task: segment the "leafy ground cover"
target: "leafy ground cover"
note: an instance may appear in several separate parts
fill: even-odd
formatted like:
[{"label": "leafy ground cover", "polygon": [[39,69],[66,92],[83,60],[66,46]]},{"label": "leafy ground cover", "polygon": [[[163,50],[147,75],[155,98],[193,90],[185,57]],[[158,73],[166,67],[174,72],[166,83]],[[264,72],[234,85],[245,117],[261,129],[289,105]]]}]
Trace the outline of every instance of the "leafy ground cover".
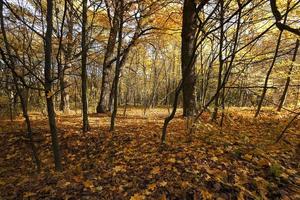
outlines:
[{"label": "leafy ground cover", "polygon": [[180,114],[172,121],[168,130],[167,145],[162,149],[160,145],[160,137],[163,120],[167,113],[167,109],[152,109],[143,116],[143,109],[128,109],[126,116],[118,116],[115,134],[108,133],[110,116],[91,114],[90,121],[92,130],[84,135],[81,131],[81,116],[77,114],[71,115],[57,115],[64,170],[58,173],[53,171],[54,167],[51,151],[51,143],[46,118],[37,113],[31,113],[34,130],[34,137],[42,164],[42,169],[40,173],[36,173],[30,154],[30,150],[25,137],[23,120],[20,116],[12,122],[8,120],[0,120],[1,133],[0,138],[0,197],[4,199],[129,199],[133,200],[150,199],[294,199],[300,199],[299,147],[300,139],[300,121],[296,121],[288,131],[285,138],[275,145],[274,141],[289,120],[288,113],[278,113],[271,110],[266,111],[257,119],[253,119],[253,112],[247,109],[230,109],[226,115],[222,129],[209,119],[209,114],[205,112],[192,137],[192,141],[187,141],[186,121]]}]

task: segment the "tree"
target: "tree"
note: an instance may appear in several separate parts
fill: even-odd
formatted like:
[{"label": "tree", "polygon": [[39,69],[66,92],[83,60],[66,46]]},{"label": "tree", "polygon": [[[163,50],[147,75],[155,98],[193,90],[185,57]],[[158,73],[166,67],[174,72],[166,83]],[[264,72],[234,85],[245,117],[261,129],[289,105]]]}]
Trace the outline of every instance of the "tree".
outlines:
[{"label": "tree", "polygon": [[5,46],[6,51],[8,55],[8,59],[4,52],[4,51],[0,46],[0,50],[2,58],[11,71],[13,77],[13,81],[16,89],[17,94],[20,100],[23,116],[24,117],[27,128],[27,135],[32,153],[33,161],[35,162],[37,169],[37,171],[40,171],[40,166],[41,164],[35,144],[34,145],[32,130],[30,118],[28,114],[28,107],[26,99],[19,85],[19,77],[15,70],[16,63],[11,53],[10,45],[7,38],[6,31],[4,26],[3,11],[3,3],[1,0],[0,5],[0,17],[1,29]]},{"label": "tree", "polygon": [[81,63],[82,61],[81,70],[82,92],[82,104],[83,124],[83,132],[86,132],[90,130],[88,119],[88,112],[87,93],[87,71],[86,67],[87,63],[87,55],[88,47],[86,41],[87,34],[86,34],[87,14],[87,0],[83,0],[82,11],[82,31],[81,44],[82,50]]},{"label": "tree", "polygon": [[[111,26],[106,48],[103,62],[103,66],[102,81],[101,88],[100,99],[97,106],[97,113],[104,113],[108,111],[109,109],[109,102],[110,84],[110,80],[112,64],[113,56],[114,51],[116,42],[119,25],[119,21],[117,13],[117,7],[118,1],[113,0],[115,1],[111,2],[114,4],[115,8],[114,15],[112,21],[110,21],[110,26]],[[108,9],[108,16],[110,20],[111,18],[111,10],[109,9],[111,5],[108,4],[108,1],[105,1],[107,9]]]},{"label": "tree", "polygon": [[218,111],[219,103],[220,89],[222,80],[223,66],[224,61],[223,58],[223,54],[224,32],[224,1],[222,0],[220,0],[220,31],[219,50],[219,68],[218,77],[217,90],[215,100],[214,110],[212,114],[212,120],[216,120]]},{"label": "tree", "polygon": [[52,147],[54,156],[55,168],[58,172],[62,170],[61,157],[59,144],[58,140],[58,136],[56,124],[55,114],[53,102],[53,97],[52,84],[53,80],[51,75],[52,61],[52,38],[53,24],[52,20],[53,16],[53,1],[51,0],[47,0],[47,7],[46,20],[47,24],[44,49],[45,55],[44,74],[45,82],[44,87],[45,85],[45,94],[47,107],[49,124],[50,128],[52,144]]},{"label": "tree", "polygon": [[119,0],[121,1],[116,4],[118,5],[117,8],[118,12],[119,24],[118,39],[117,58],[115,71],[114,84],[114,88],[113,86],[114,92],[114,103],[113,110],[111,118],[111,122],[110,131],[114,131],[115,127],[115,119],[117,114],[118,102],[118,89],[120,74],[121,66],[121,62],[120,57],[123,38],[123,18],[124,6],[124,2],[123,0]]},{"label": "tree", "polygon": [[297,39],[296,42],[296,44],[292,60],[292,64],[291,62],[290,67],[288,72],[288,76],[286,80],[282,96],[281,95],[280,101],[278,106],[277,111],[281,111],[281,110],[286,99],[287,94],[288,90],[291,80],[291,74],[293,70],[293,65],[294,67],[293,62],[297,61],[296,60],[297,53],[299,46],[299,39]]},{"label": "tree", "polygon": [[[283,32],[283,29],[280,29],[279,34],[277,41],[277,43],[274,54],[271,65],[270,66],[267,72],[264,84],[264,87],[261,95],[260,98],[257,109],[255,115],[256,118],[259,115],[263,102],[267,92],[268,86],[269,78],[271,74],[276,61],[280,46],[282,36]],[[287,20],[287,16],[289,16],[286,14],[284,18],[284,22],[283,23],[285,24]],[[289,8],[290,6],[288,1],[287,8],[287,14],[289,12]]]},{"label": "tree", "polygon": [[184,79],[183,83],[183,116],[192,116],[194,113],[196,104],[195,103],[195,86],[196,82],[195,65],[195,57],[194,51],[196,44],[197,40],[196,36],[197,30],[197,23],[198,25],[197,19],[196,4],[192,1],[185,0],[183,5],[182,30],[181,36],[182,38],[181,55],[181,59],[182,79]]}]

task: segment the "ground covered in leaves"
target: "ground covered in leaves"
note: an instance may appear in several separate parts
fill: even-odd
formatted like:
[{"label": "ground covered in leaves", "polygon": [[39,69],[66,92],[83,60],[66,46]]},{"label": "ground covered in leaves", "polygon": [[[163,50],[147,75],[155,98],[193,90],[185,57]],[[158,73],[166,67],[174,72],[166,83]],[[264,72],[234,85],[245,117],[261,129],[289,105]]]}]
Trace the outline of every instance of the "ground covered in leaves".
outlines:
[{"label": "ground covered in leaves", "polygon": [[278,113],[270,110],[263,112],[259,118],[253,119],[253,112],[248,109],[231,109],[225,116],[224,124],[221,130],[218,124],[209,120],[209,114],[205,112],[192,137],[192,141],[187,141],[185,119],[179,115],[172,121],[168,130],[167,145],[161,149],[160,142],[161,130],[164,117],[168,114],[167,109],[152,109],[144,115],[142,109],[129,109],[126,116],[118,115],[116,130],[113,135],[108,132],[110,120],[109,116],[92,114],[90,117],[91,131],[85,134],[81,132],[81,115],[57,115],[59,134],[64,168],[63,172],[54,172],[50,134],[48,130],[47,118],[37,113],[31,113],[34,130],[34,138],[42,164],[42,170],[37,175],[30,155],[30,151],[25,137],[23,120],[20,116],[12,122],[8,120],[0,120],[1,133],[0,138],[0,198],[7,199],[129,199],[133,200],[152,199],[294,199],[300,199],[299,152],[295,149],[300,142],[300,121],[296,121],[288,131],[285,138],[275,145],[274,142],[291,117],[288,113]]}]

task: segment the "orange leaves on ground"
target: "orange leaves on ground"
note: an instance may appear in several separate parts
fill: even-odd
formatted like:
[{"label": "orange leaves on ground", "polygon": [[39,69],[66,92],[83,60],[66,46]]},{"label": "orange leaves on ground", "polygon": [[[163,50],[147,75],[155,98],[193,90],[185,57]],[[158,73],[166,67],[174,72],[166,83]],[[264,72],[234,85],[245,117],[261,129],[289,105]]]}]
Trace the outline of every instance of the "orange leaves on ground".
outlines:
[{"label": "orange leaves on ground", "polygon": [[160,174],[160,168],[161,167],[157,166],[155,167],[151,170],[150,174],[154,174],[155,175]]},{"label": "orange leaves on ground", "polygon": [[[23,198],[59,198],[63,196],[80,199],[82,193],[88,196],[100,196],[104,199],[129,199],[133,200],[152,199],[166,200],[168,196],[180,198],[188,191],[193,191],[193,196],[199,196],[203,199],[232,198],[245,199],[250,198],[271,199],[277,195],[295,197],[297,189],[296,185],[300,183],[295,145],[300,142],[299,133],[290,134],[286,139],[290,144],[283,142],[273,145],[274,141],[274,129],[269,127],[282,126],[286,123],[285,118],[269,115],[263,115],[261,120],[252,120],[248,111],[237,111],[226,113],[221,133],[219,125],[209,121],[209,114],[205,113],[202,118],[201,125],[197,126],[191,143],[186,143],[185,120],[178,116],[169,126],[168,144],[163,151],[159,151],[160,134],[163,117],[167,115],[167,110],[162,109],[148,110],[146,116],[141,116],[142,110],[133,109],[128,111],[127,117],[119,117],[114,137],[106,130],[109,125],[109,118],[103,115],[94,115],[90,117],[92,131],[85,135],[81,133],[81,116],[58,116],[60,122],[59,127],[61,147],[65,163],[63,173],[53,173],[53,158],[49,147],[51,143],[46,119],[37,116],[33,122],[33,127],[36,128],[34,137],[39,139],[37,143],[40,158],[43,164],[42,172],[38,175],[33,175],[32,161],[26,144],[16,138],[25,134],[20,131],[13,134],[0,134],[0,198],[7,199],[17,199],[16,194],[23,194]],[[300,129],[300,124],[295,124],[295,130]],[[18,130],[22,128],[20,120],[18,126]]]},{"label": "orange leaves on ground", "polygon": [[135,194],[129,199],[132,200],[144,200],[145,198],[145,196],[140,194]]}]

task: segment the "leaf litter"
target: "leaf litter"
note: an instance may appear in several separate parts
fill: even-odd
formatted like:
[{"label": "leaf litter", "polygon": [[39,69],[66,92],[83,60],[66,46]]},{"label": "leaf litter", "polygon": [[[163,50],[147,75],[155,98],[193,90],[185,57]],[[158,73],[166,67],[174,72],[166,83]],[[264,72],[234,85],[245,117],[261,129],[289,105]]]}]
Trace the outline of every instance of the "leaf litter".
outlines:
[{"label": "leaf litter", "polygon": [[[168,131],[167,144],[161,151],[160,144],[160,134],[164,117],[167,113],[162,109],[155,109],[148,111],[146,116],[141,115],[142,111],[137,109],[130,109],[126,118],[120,115],[117,120],[116,131],[112,134],[107,131],[109,127],[109,117],[104,115],[90,115],[92,130],[84,135],[81,131],[80,116],[73,116],[57,115],[64,170],[60,172],[55,172],[53,163],[49,133],[46,118],[41,117],[33,120],[34,136],[42,164],[42,169],[40,173],[35,172],[34,165],[30,157],[30,150],[24,138],[24,124],[21,120],[17,120],[11,125],[9,121],[1,120],[1,130],[9,130],[1,134],[0,155],[0,197],[7,199],[123,199],[137,200],[148,199],[279,199],[299,199],[300,187],[299,161],[297,157],[296,148],[300,141],[299,137],[300,123],[296,122],[286,135],[283,141],[273,144],[276,138],[288,120],[280,114],[266,112],[258,119],[254,119],[251,111],[228,110],[222,129],[216,123],[209,120],[209,114],[205,112],[192,137],[192,141],[187,142],[185,120],[180,114],[172,122]],[[14,131],[10,131],[10,126],[15,126]]]}]

